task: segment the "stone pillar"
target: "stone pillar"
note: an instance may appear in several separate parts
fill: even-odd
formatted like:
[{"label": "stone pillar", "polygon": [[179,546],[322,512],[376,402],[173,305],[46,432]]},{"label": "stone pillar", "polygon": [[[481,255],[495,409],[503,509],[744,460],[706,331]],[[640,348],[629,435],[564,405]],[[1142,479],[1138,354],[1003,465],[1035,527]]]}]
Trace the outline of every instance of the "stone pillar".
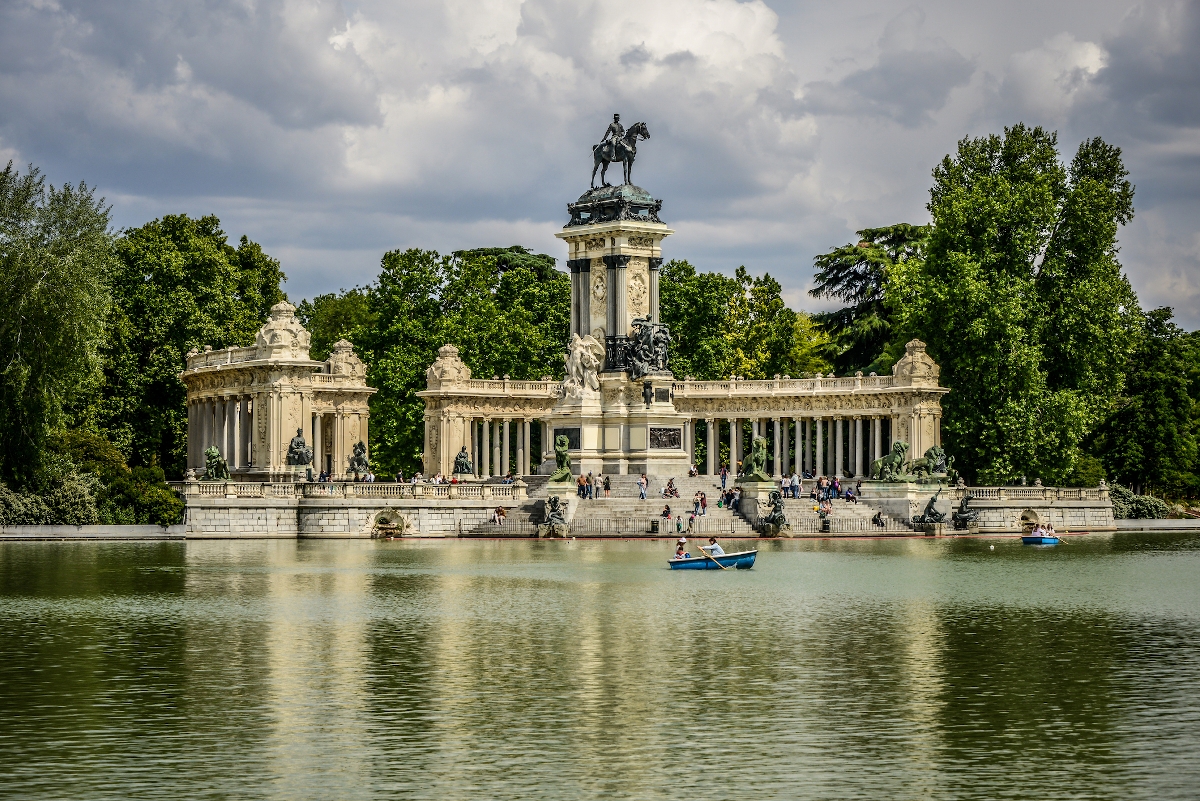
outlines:
[{"label": "stone pillar", "polygon": [[872,464],[876,460],[882,458],[882,418],[879,416],[872,416],[871,421],[872,425],[873,453]]},{"label": "stone pillar", "polygon": [[684,419],[684,433],[686,437],[689,467],[695,463],[695,440],[696,436],[695,421],[692,417]]},{"label": "stone pillar", "polygon": [[243,422],[240,398],[235,397],[229,400],[231,412],[230,460],[229,465],[231,469],[244,467],[244,456],[242,450],[242,430]]},{"label": "stone pillar", "polygon": [[773,454],[773,462],[772,469],[774,478],[780,479],[782,475],[781,458],[781,431],[780,418],[773,418],[773,433],[774,437]]},{"label": "stone pillar", "polygon": [[659,268],[663,259],[650,257],[648,262],[650,317],[657,322],[661,322],[659,315]]},{"label": "stone pillar", "polygon": [[834,437],[835,458],[834,459],[834,475],[839,477],[843,474],[844,428],[844,419],[839,417],[834,419],[835,432]]},{"label": "stone pillar", "polygon": [[815,458],[814,463],[814,474],[820,474],[824,473],[824,461],[823,440],[822,436],[823,420],[818,417],[814,421]]},{"label": "stone pillar", "polygon": [[728,468],[731,474],[736,475],[737,460],[736,451],[737,438],[736,435],[736,418],[728,418],[729,430],[729,463]]},{"label": "stone pillar", "polygon": [[489,478],[491,474],[491,420],[485,417],[482,421],[481,452],[481,468],[480,472],[481,478]]},{"label": "stone pillar", "polygon": [[313,463],[314,471],[318,474],[324,470],[323,414],[317,412],[314,417],[313,426]]},{"label": "stone pillar", "polygon": [[716,458],[717,438],[715,435],[715,418],[706,418],[706,475],[713,476],[716,472]]},{"label": "stone pillar", "polygon": [[510,418],[504,418],[502,432],[502,455],[501,460],[497,474],[504,477],[510,470],[511,465]]},{"label": "stone pillar", "polygon": [[862,417],[857,415],[854,419],[854,453],[855,457],[854,462],[855,477],[861,478],[863,473],[863,463],[864,459],[862,439]]},{"label": "stone pillar", "polygon": [[532,432],[531,422],[528,418],[524,418],[522,423],[523,427],[522,441],[524,445],[524,452],[522,460],[523,475],[529,475],[533,472],[530,468],[530,461],[532,453],[531,438],[531,430]]},{"label": "stone pillar", "polygon": [[791,433],[787,426],[792,422],[789,417],[780,417],[778,422],[782,423],[782,438],[779,443],[779,451],[782,462],[779,463],[779,468],[780,476],[787,476],[788,457],[791,457],[788,453],[791,449]]}]

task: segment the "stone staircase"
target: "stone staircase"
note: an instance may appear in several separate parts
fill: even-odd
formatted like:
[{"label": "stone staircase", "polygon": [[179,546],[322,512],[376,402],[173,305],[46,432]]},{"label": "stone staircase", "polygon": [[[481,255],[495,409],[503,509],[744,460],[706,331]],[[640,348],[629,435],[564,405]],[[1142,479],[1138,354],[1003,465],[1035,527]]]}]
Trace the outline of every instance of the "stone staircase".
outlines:
[{"label": "stone staircase", "polygon": [[[636,475],[610,475],[610,498],[577,499],[574,483],[551,487],[546,476],[525,477],[529,499],[517,507],[510,508],[505,527],[484,523],[464,532],[464,536],[515,537],[536,536],[536,524],[541,521],[541,503],[553,493],[577,504],[570,520],[572,534],[578,536],[674,536],[677,532],[677,516],[683,515],[683,533],[696,536],[751,537],[757,534],[743,517],[717,505],[720,491],[720,476],[673,477],[680,498],[663,499],[661,495],[669,476],[649,476],[648,499],[640,501]],[[816,534],[872,536],[913,533],[908,523],[883,516],[883,527],[872,522],[877,510],[864,501],[854,505],[838,499],[833,502],[833,514],[824,522],[813,509],[813,502],[804,494],[800,499],[784,498],[784,509],[794,535]],[[698,490],[708,495],[707,514],[697,518],[690,533],[686,530],[692,508],[692,498]],[[665,524],[661,515],[664,505],[671,506],[672,518]],[[807,481],[805,491],[810,490],[813,482]]]}]

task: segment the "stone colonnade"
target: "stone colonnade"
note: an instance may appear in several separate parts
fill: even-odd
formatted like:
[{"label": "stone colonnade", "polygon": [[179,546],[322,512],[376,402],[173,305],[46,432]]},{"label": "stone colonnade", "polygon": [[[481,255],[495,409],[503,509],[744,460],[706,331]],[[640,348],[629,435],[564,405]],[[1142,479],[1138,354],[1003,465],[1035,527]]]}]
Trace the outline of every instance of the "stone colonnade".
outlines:
[{"label": "stone colonnade", "polygon": [[471,455],[472,462],[477,476],[485,479],[494,476],[535,474],[543,459],[553,452],[548,421],[517,415],[498,417],[487,416],[471,418],[466,430],[466,437],[463,444]]},{"label": "stone colonnade", "polygon": [[309,359],[309,334],[294,317],[294,307],[284,301],[272,308],[270,320],[258,332],[254,346],[189,352],[185,371],[179,375],[187,387],[188,435],[187,466],[201,475],[206,467],[205,450],[215,445],[234,475],[250,480],[287,480],[305,472],[306,466],[287,465],[289,445],[298,429],[315,456],[311,465],[315,472],[327,470],[336,478],[345,478],[355,444],[368,442],[369,396],[376,391],[366,386],[364,366],[345,339],[335,344],[327,361],[319,362]]},{"label": "stone colonnade", "polygon": [[[751,437],[762,436],[767,439],[768,468],[776,479],[795,471],[815,475],[866,475],[872,462],[890,449],[894,439],[891,432],[900,430],[895,416],[871,415],[837,416],[780,416],[760,418],[726,417],[684,418],[684,437],[690,460],[704,474],[715,475],[723,465],[733,470],[751,450]],[[940,424],[931,443],[940,446]],[[728,458],[720,457],[723,448],[727,449]],[[702,446],[703,458],[697,460],[697,453]]]}]

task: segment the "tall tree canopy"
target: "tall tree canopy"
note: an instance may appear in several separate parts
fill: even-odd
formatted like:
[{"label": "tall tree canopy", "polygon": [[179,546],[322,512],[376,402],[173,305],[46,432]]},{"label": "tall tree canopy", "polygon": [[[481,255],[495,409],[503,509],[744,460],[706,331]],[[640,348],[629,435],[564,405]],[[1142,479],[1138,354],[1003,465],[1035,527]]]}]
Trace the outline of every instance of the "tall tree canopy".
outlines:
[{"label": "tall tree canopy", "polygon": [[110,277],[115,304],[109,322],[109,335],[102,349],[105,381],[93,411],[100,430],[124,453],[131,466],[161,465],[169,476],[179,477],[186,468],[186,389],[177,376],[183,368],[186,354],[191,348],[241,346],[252,343],[271,306],[285,298],[280,286],[285,277],[278,262],[263,252],[262,247],[243,236],[236,248],[230,244],[215,215],[194,219],[184,215],[171,215],[124,232],[116,244],[117,259]]},{"label": "tall tree canopy", "polygon": [[32,164],[23,176],[10,162],[0,174],[0,293],[7,307],[0,316],[0,477],[19,486],[30,483],[43,465],[51,430],[66,423],[67,406],[99,380],[100,352],[110,298],[105,279],[113,261],[108,209],[87,185],[50,187]]},{"label": "tall tree canopy", "polygon": [[998,135],[960,141],[956,155],[946,157],[936,168],[928,208],[934,220],[925,258],[902,261],[889,267],[886,301],[892,309],[897,341],[916,336],[928,341],[930,355],[941,364],[943,384],[952,390],[944,399],[943,439],[968,477],[986,481],[1005,481],[1025,474],[1060,481],[1071,471],[1085,436],[1107,415],[1122,387],[1124,366],[1132,343],[1137,301],[1117,261],[1116,229],[1132,217],[1132,190],[1118,150],[1097,139],[1082,143],[1069,169],[1059,161],[1056,134],[1019,124]]},{"label": "tall tree canopy", "polygon": [[1195,337],[1185,334],[1171,321],[1172,309],[1162,308],[1147,312],[1136,336],[1136,346],[1128,358],[1124,391],[1114,411],[1098,430],[1094,445],[1109,473],[1118,482],[1142,490],[1150,489],[1193,496],[1196,490],[1197,447],[1196,424],[1197,407],[1196,380],[1200,360]]},{"label": "tall tree canopy", "polygon": [[465,250],[446,256],[423,250],[392,251],[384,255],[378,282],[366,290],[367,307],[362,324],[351,336],[368,366],[369,383],[380,391],[372,400],[372,455],[383,472],[418,469],[423,445],[424,402],[413,394],[425,388],[425,372],[443,344],[455,344],[476,377],[509,376],[515,379],[535,379],[547,374],[561,378],[569,325],[570,279],[553,268],[554,259],[519,248]]},{"label": "tall tree canopy", "polygon": [[671,329],[670,367],[676,375],[711,380],[735,375],[755,379],[769,378],[776,374],[797,376],[829,370],[829,363],[821,356],[828,339],[818,330],[808,315],[788,308],[782,297],[782,286],[769,275],[753,278],[743,265],[732,277],[716,273],[700,273],[686,260],[672,260],[663,266],[660,281],[661,318]]},{"label": "tall tree canopy", "polygon": [[842,374],[857,370],[883,372],[890,369],[892,360],[884,354],[892,334],[885,292],[889,268],[898,263],[922,258],[930,227],[900,223],[891,226],[865,229],[856,232],[860,240],[815,257],[815,287],[809,291],[813,297],[838,300],[848,305],[838,310],[814,314],[812,319],[830,335],[830,354],[835,370]]}]

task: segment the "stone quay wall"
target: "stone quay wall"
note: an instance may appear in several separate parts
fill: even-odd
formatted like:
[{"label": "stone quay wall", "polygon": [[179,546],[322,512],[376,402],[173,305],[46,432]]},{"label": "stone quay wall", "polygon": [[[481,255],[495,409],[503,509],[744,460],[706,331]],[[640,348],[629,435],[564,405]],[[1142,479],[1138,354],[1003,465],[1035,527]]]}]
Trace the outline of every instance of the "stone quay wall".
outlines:
[{"label": "stone quay wall", "polygon": [[[971,487],[943,486],[936,508],[947,515],[947,522],[966,493],[971,496],[967,509],[980,512],[978,532],[986,534],[1019,533],[1024,529],[1026,521],[1052,524],[1059,531],[1107,532],[1117,530],[1107,487],[1077,488],[1034,486]],[[928,501],[940,489],[937,484],[867,481],[862,486],[862,502],[897,520],[907,521],[923,511]]]},{"label": "stone quay wall", "polygon": [[328,538],[371,538],[383,530],[410,537],[454,537],[488,520],[497,505],[511,510],[527,501],[524,482],[504,485],[467,484],[446,485],[379,483],[301,483],[186,482],[175,485],[187,501],[184,529],[187,539]]}]

